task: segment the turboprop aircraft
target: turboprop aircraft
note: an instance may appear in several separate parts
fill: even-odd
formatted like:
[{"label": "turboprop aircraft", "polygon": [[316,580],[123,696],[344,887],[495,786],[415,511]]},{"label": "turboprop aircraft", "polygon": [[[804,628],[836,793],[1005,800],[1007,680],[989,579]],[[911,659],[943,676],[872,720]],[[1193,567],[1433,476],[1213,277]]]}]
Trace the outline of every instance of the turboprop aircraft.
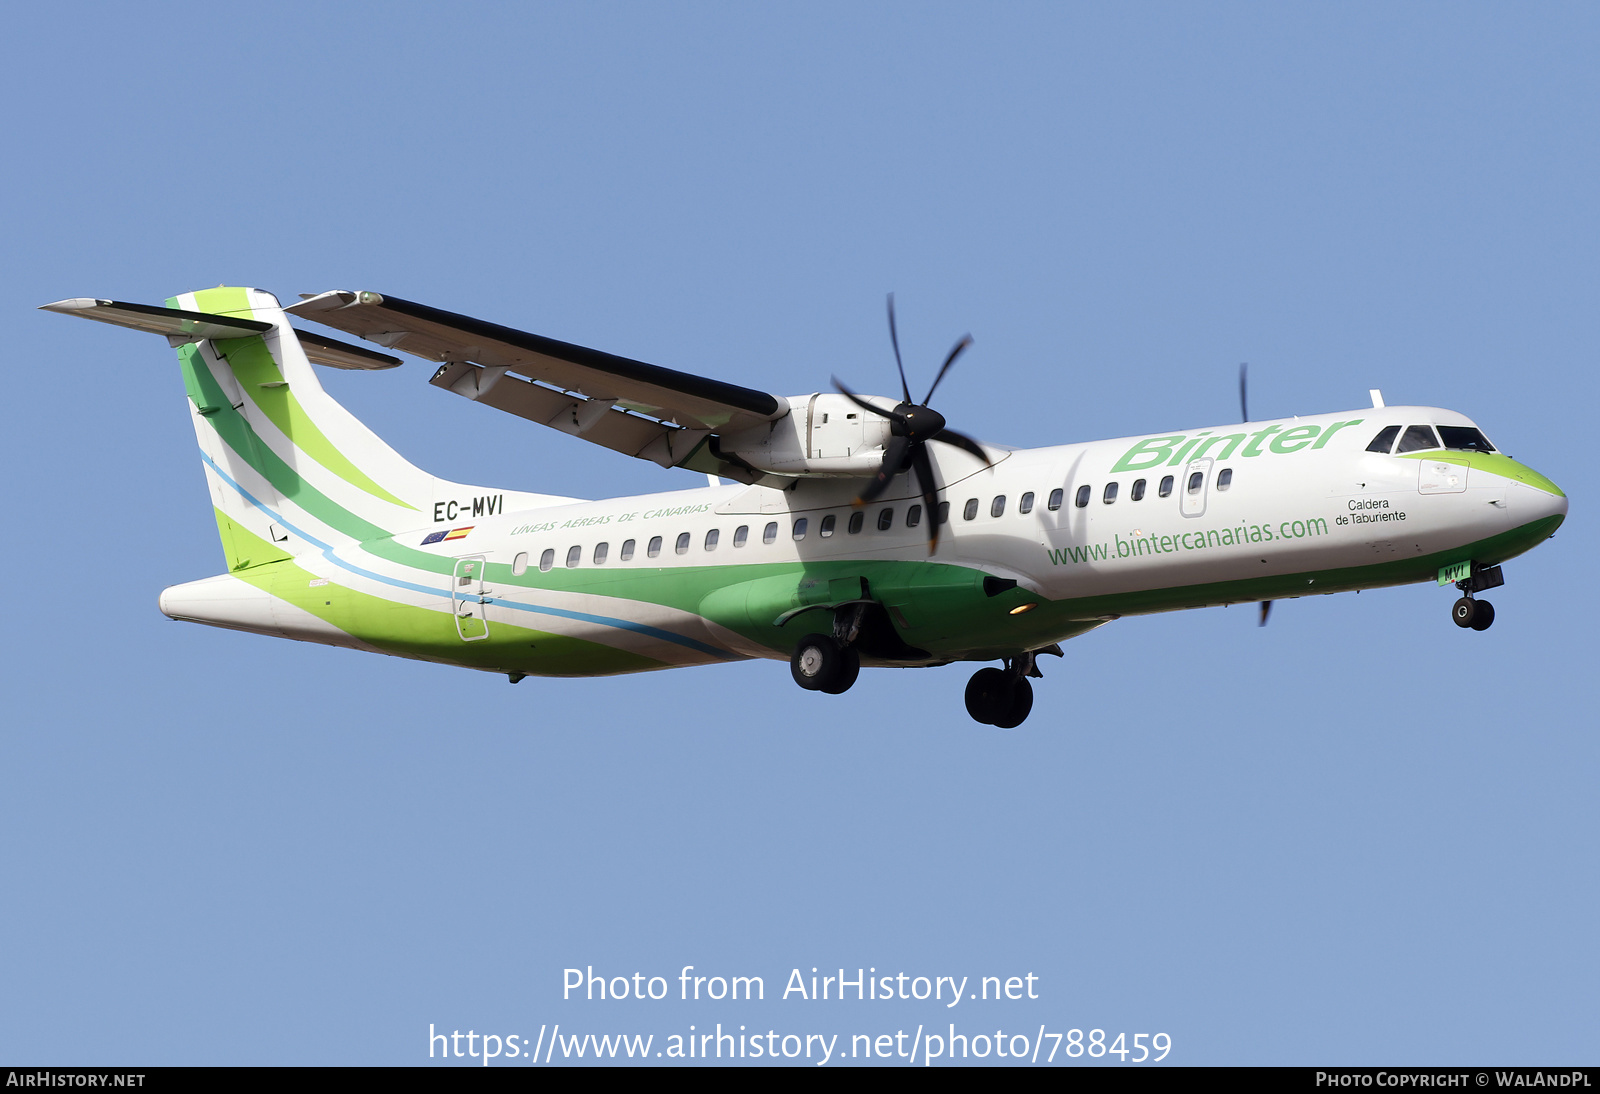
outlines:
[{"label": "turboprop aircraft", "polygon": [[[981,444],[951,429],[928,402],[968,340],[957,342],[921,403],[914,401],[901,365],[902,397],[863,397],[848,390],[784,397],[619,357],[372,292],[327,291],[286,307],[257,289],[220,287],[174,297],[163,307],[94,299],[61,300],[44,308],[163,335],[176,348],[228,572],[164,590],[159,608],[171,618],[502,673],[508,677],[605,675],[750,658],[787,659],[801,688],[835,694],[850,688],[862,665],[909,667],[999,661],[970,678],[965,703],[976,721],[1011,728],[1029,715],[1040,654],[1062,655],[1059,643],[1123,616],[1229,604],[1279,599],[1428,581],[1456,586],[1455,624],[1483,631],[1495,612],[1475,594],[1503,583],[1500,564],[1552,536],[1567,514],[1567,496],[1550,480],[1499,452],[1471,420],[1449,409],[1374,404],[1360,410],[1021,450]],[[707,474],[712,486],[594,501],[443,481],[411,465],[324,392],[311,365],[382,370],[401,363],[394,355],[294,328],[293,317],[439,363],[432,385],[631,456]]]}]

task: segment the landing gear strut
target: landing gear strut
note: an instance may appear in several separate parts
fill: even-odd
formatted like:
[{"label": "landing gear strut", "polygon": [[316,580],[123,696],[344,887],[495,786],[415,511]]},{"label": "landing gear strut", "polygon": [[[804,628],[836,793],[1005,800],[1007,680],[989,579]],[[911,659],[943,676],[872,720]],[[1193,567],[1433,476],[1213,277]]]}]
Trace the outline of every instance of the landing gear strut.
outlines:
[{"label": "landing gear strut", "polygon": [[[973,675],[965,691],[965,703],[970,716],[976,721],[1006,729],[1014,728],[1026,720],[1033,706],[1033,689],[1028,677],[1043,677],[1037,667],[1034,652],[1025,652],[1006,659],[1004,668],[983,668]],[[1043,651],[1061,655],[1059,645]]]},{"label": "landing gear strut", "polygon": [[1458,627],[1482,631],[1487,630],[1494,622],[1495,610],[1490,602],[1473,598],[1475,592],[1504,585],[1503,575],[1499,566],[1479,568],[1475,563],[1470,577],[1455,583],[1463,595],[1452,606],[1452,618]]}]

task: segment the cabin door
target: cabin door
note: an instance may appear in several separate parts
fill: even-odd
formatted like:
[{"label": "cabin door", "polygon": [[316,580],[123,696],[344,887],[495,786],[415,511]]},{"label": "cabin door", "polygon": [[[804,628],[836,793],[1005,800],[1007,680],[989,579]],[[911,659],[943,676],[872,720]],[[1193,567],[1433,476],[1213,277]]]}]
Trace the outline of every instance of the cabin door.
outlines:
[{"label": "cabin door", "polygon": [[470,642],[488,637],[488,625],[486,615],[486,593],[483,580],[486,556],[476,555],[457,559],[453,572],[451,592],[452,606],[457,632],[462,641]]}]

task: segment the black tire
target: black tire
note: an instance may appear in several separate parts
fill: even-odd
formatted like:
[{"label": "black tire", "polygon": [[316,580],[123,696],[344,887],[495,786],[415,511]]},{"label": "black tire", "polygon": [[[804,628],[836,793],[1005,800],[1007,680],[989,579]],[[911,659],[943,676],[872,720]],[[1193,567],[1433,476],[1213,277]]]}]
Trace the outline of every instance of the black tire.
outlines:
[{"label": "black tire", "polygon": [[1478,602],[1468,597],[1462,597],[1454,603],[1452,610],[1452,618],[1456,625],[1464,629],[1473,627],[1478,614]]},{"label": "black tire", "polygon": [[1032,686],[1027,678],[1019,678],[1009,693],[1007,709],[1003,715],[994,719],[993,724],[1002,729],[1013,729],[1025,721],[1032,709],[1034,698]]},{"label": "black tire", "polygon": [[965,702],[969,714],[974,720],[984,724],[994,724],[995,718],[1008,710],[1009,690],[1006,685],[1006,675],[1002,670],[990,667],[978,670],[970,679],[965,692]]},{"label": "black tire", "polygon": [[841,694],[849,690],[857,680],[860,670],[860,658],[858,652],[852,647],[845,646],[839,649],[840,660],[838,672],[834,680],[828,685],[819,690],[829,694]]},{"label": "black tire", "polygon": [[803,637],[797,644],[791,658],[791,669],[794,680],[803,690],[826,691],[837,682],[840,676],[843,660],[843,651],[836,641],[828,635],[810,634]]},{"label": "black tire", "polygon": [[1470,625],[1473,630],[1478,631],[1487,630],[1493,624],[1495,616],[1493,605],[1489,602],[1481,600],[1476,600],[1476,613]]}]

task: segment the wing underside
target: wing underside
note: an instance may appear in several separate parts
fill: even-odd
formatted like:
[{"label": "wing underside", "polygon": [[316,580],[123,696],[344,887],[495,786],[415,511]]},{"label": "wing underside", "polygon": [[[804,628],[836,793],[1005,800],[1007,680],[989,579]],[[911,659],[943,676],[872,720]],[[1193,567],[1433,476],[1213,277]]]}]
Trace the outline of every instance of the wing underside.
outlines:
[{"label": "wing underside", "polygon": [[788,414],[787,403],[767,393],[672,370],[380,294],[339,290],[308,297],[284,310],[383,346],[442,363],[430,382],[455,393],[626,454],[654,461],[664,467],[679,466],[752,482],[761,474],[717,456],[717,436],[749,430]]}]

